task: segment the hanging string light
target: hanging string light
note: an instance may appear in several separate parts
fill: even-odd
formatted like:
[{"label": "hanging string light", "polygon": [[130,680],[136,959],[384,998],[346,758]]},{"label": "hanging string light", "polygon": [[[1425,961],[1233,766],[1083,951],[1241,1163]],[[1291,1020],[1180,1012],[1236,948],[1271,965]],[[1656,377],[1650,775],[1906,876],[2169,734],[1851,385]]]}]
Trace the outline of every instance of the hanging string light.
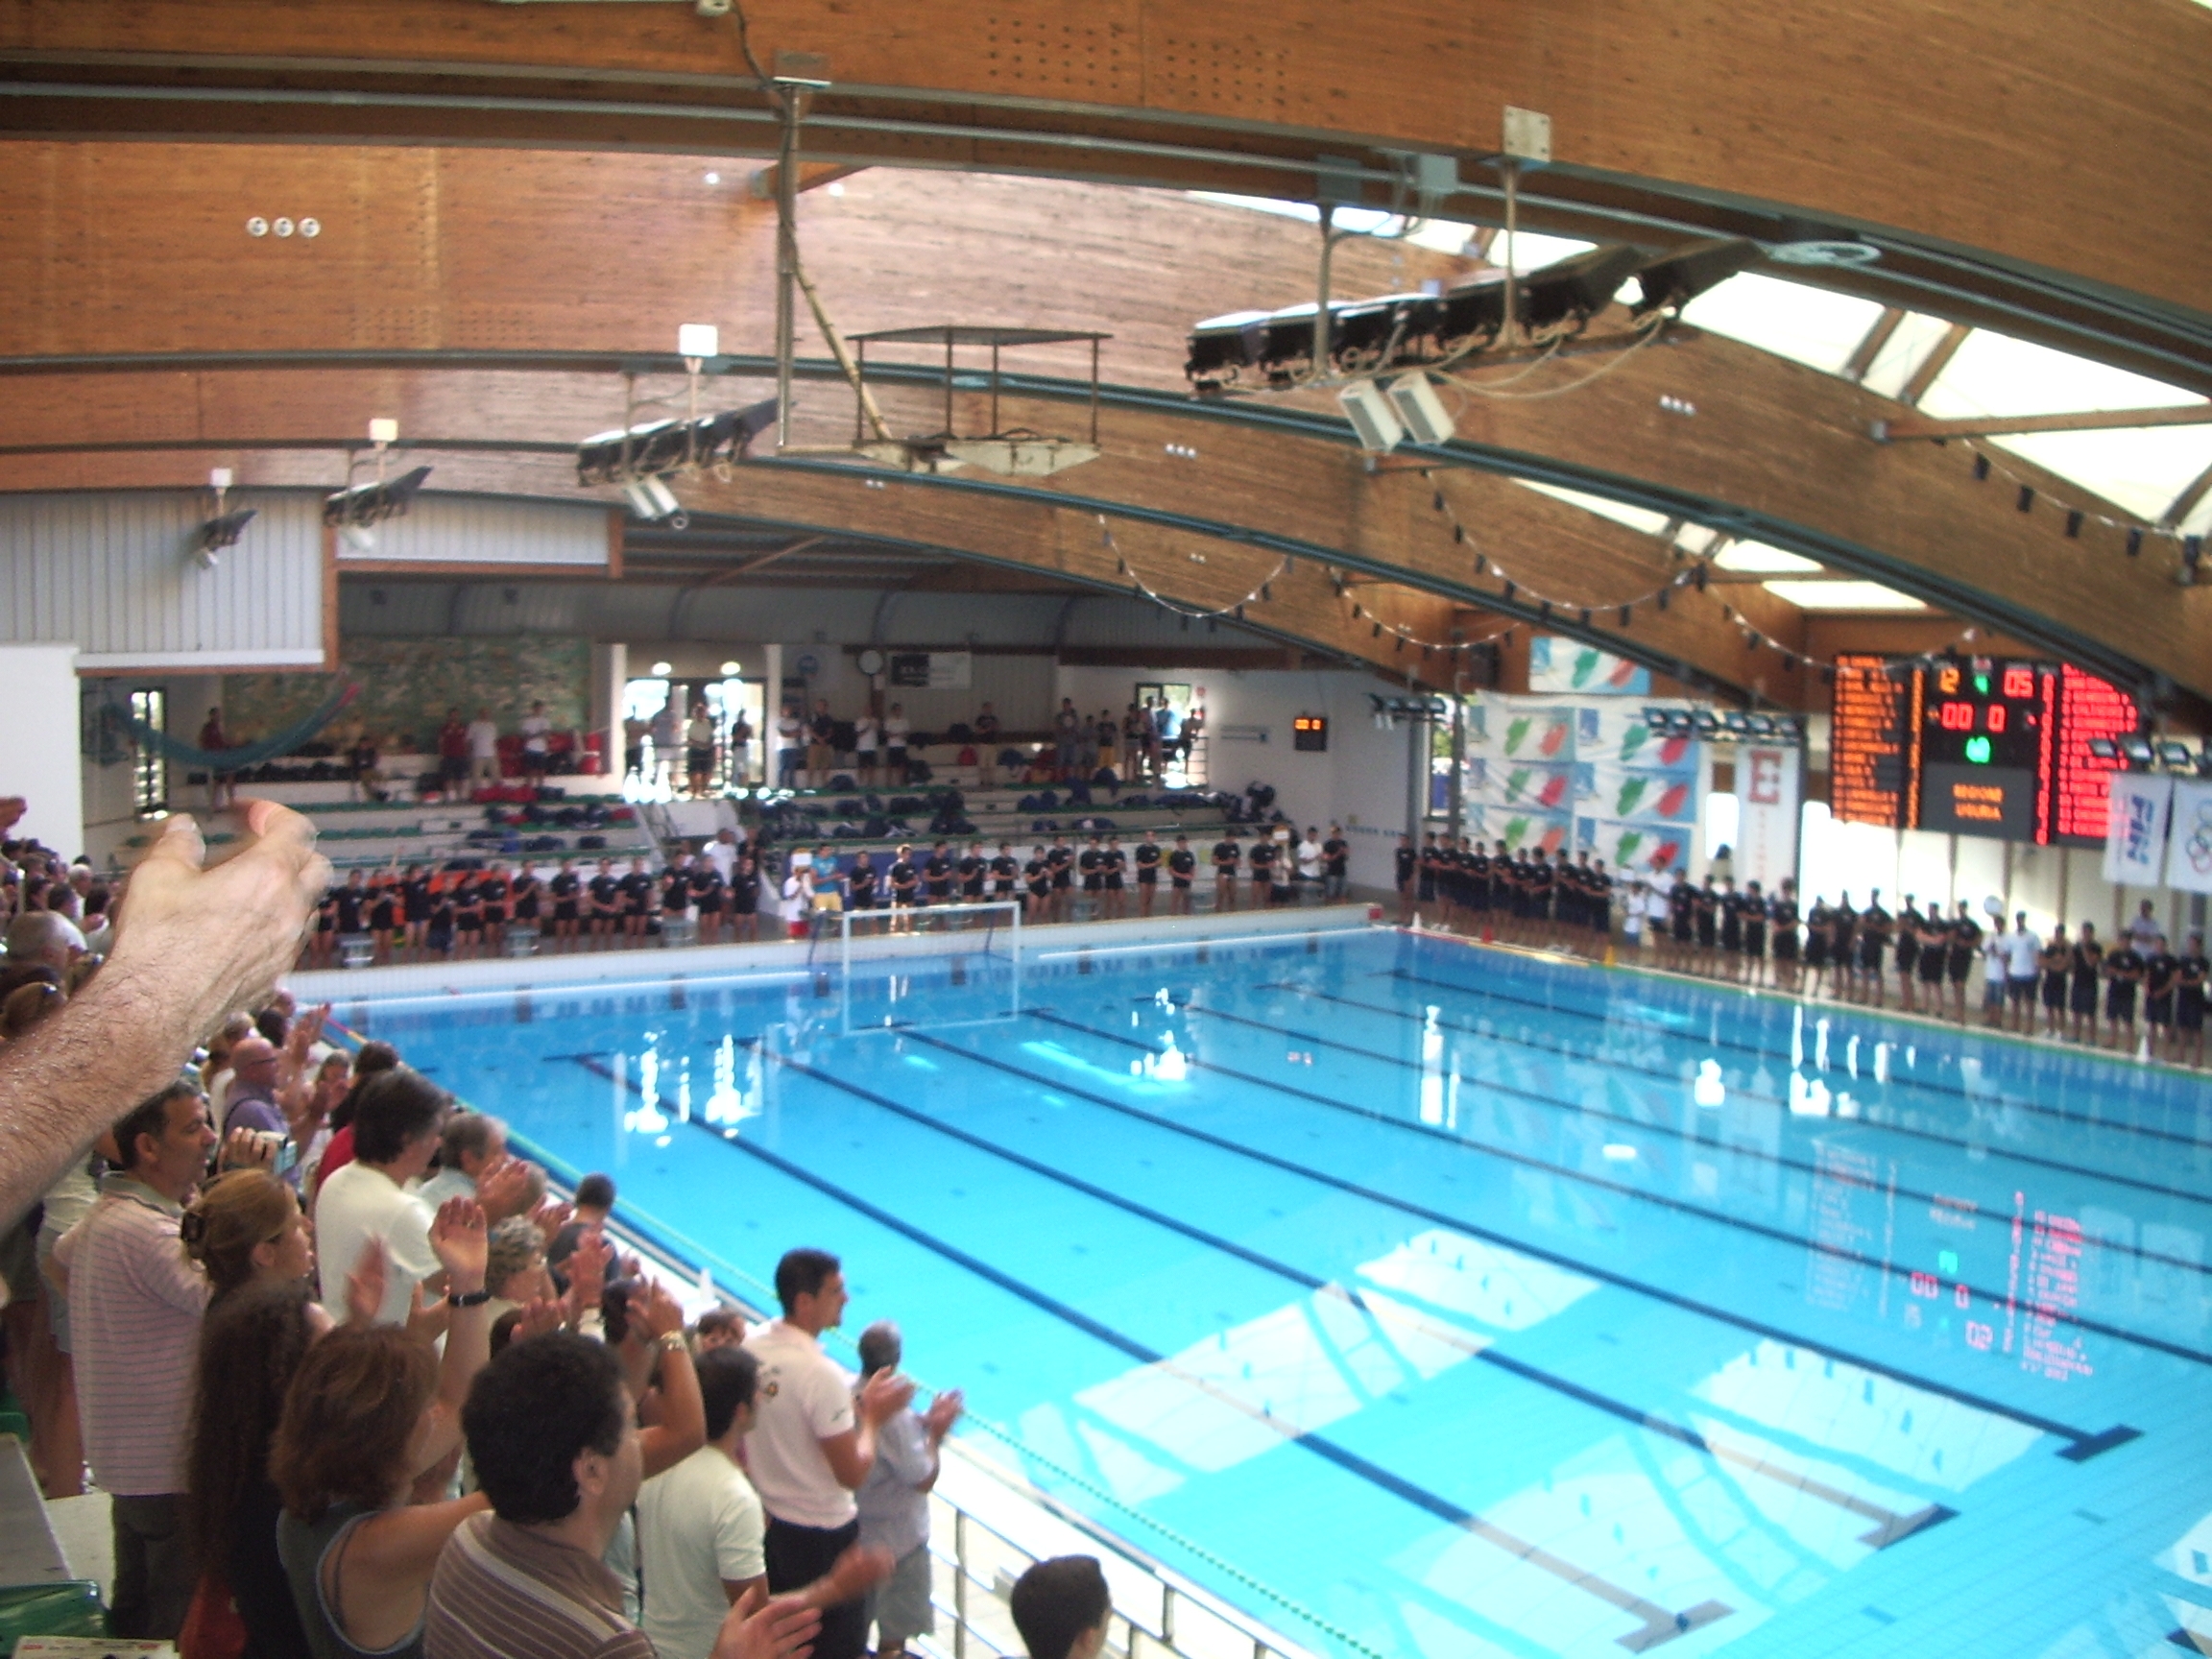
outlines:
[{"label": "hanging string light", "polygon": [[1509,576],[1495,555],[1481,547],[1429,468],[1420,469],[1419,476],[1431,487],[1431,507],[1450,523],[1455,544],[1476,546],[1474,575],[1479,578],[1493,576],[1502,584],[1503,597],[1511,602],[1523,596],[1542,609],[1581,613],[1600,609],[1617,611],[1624,627],[1635,607],[1658,601],[1663,607],[1666,593],[1693,580],[1703,586],[1705,561],[1671,575],[1649,590],[1625,598],[1567,597],[1541,591],[1521,576]]},{"label": "hanging string light", "polygon": [[1117,556],[1117,572],[1129,580],[1134,589],[1142,597],[1174,613],[1188,618],[1211,620],[1226,616],[1240,620],[1245,605],[1272,601],[1271,583],[1290,569],[1293,560],[1288,554],[1280,558],[1273,568],[1238,599],[1215,608],[1195,608],[1172,598],[1152,588],[1136,569],[1115,537],[1111,525],[1100,516],[1102,543]]},{"label": "hanging string light", "polygon": [[2085,524],[2092,523],[2125,535],[2127,554],[2139,557],[2146,537],[2158,538],[2176,548],[2192,568],[2196,565],[2203,538],[2184,533],[2176,525],[2154,524],[2071,502],[2013,469],[1995,446],[1982,446],[1969,438],[1957,439],[1972,457],[1971,471],[1977,481],[1986,481],[1993,472],[2014,487],[2014,510],[2027,515],[2045,503],[2063,516],[2063,536],[2078,541]]}]

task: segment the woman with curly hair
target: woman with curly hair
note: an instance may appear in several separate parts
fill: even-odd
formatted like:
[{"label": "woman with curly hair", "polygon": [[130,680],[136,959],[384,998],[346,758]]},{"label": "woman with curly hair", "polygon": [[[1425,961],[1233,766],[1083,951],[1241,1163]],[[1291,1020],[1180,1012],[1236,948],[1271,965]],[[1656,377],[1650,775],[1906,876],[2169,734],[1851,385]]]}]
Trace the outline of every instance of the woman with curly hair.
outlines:
[{"label": "woman with curly hair", "polygon": [[230,1169],[208,1184],[180,1220],[180,1235],[186,1256],[200,1264],[208,1278],[212,1305],[252,1284],[302,1286],[315,1266],[307,1221],[291,1189],[264,1168]]}]

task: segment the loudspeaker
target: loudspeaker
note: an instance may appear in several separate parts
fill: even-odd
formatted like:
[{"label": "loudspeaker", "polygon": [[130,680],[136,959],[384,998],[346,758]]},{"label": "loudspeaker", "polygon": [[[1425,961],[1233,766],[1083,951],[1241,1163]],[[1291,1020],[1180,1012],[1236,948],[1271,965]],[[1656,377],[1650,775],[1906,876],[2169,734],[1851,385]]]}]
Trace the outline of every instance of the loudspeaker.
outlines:
[{"label": "loudspeaker", "polygon": [[1373,382],[1360,382],[1339,393],[1339,401],[1356,431],[1361,447],[1372,452],[1388,452],[1403,440],[1405,432],[1389,399]]},{"label": "loudspeaker", "polygon": [[1419,372],[1399,376],[1389,385],[1387,395],[1389,403],[1407,435],[1417,444],[1434,445],[1446,442],[1455,434],[1455,423],[1425,373]]}]

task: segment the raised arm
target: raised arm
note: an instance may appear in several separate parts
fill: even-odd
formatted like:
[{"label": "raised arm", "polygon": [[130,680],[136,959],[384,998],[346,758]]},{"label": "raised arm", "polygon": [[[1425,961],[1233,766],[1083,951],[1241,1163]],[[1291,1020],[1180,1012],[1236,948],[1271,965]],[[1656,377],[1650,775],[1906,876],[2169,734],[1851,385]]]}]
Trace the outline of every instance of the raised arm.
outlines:
[{"label": "raised arm", "polygon": [[242,854],[212,869],[204,869],[204,845],[190,816],[174,816],[131,878],[108,964],[61,1011],[0,1051],[0,1225],[13,1223],[121,1112],[172,1080],[197,1042],[233,1009],[257,1002],[292,963],[329,872],[305,818],[273,803],[252,802],[245,805],[253,841]]}]

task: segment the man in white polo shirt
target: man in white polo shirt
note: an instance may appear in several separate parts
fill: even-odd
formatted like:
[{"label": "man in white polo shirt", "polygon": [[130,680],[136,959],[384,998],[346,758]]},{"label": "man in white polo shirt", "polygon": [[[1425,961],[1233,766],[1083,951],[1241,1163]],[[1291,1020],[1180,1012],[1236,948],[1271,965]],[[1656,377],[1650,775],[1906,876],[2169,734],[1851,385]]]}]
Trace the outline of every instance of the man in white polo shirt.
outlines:
[{"label": "man in white polo shirt", "polygon": [[[854,1395],[852,1378],[820,1349],[819,1334],[838,1324],[848,1298],[839,1261],[825,1251],[804,1248],[788,1252],[778,1265],[775,1285],[783,1314],[750,1336],[745,1345],[759,1366],[755,1425],[745,1438],[746,1465],[769,1517],[763,1544],[769,1591],[801,1590],[826,1575],[859,1538],[855,1495],[875,1462],[877,1428],[909,1404],[915,1389],[912,1382],[895,1371],[879,1371]],[[858,1659],[866,1647],[866,1602],[856,1599],[825,1609],[812,1659]]]}]

